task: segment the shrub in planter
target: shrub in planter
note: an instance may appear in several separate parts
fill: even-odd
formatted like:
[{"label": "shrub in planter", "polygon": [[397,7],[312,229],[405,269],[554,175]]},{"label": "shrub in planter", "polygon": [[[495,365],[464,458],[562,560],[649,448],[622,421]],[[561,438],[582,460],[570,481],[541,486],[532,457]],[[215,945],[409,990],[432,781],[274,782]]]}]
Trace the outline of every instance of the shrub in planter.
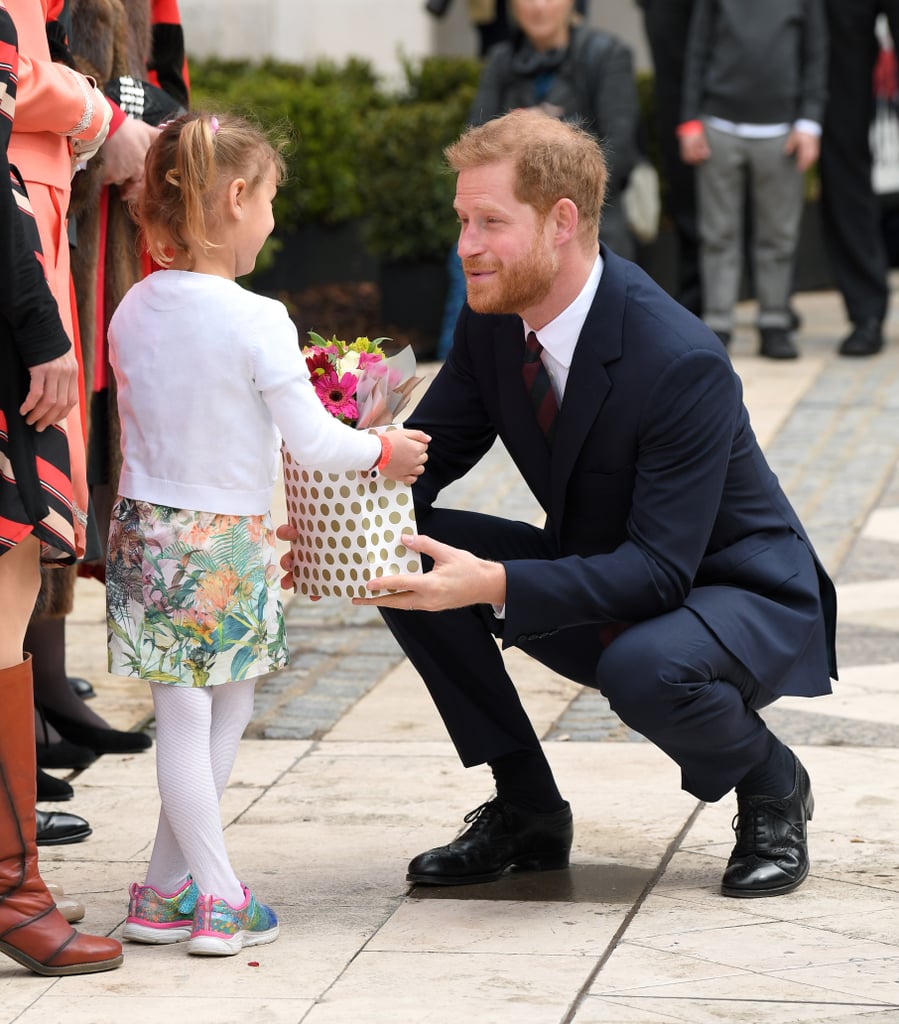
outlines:
[{"label": "shrub in planter", "polygon": [[255,64],[244,62],[209,60],[191,64],[192,107],[212,111],[224,109],[251,118],[285,135],[288,179],[280,190],[274,206],[279,233],[286,233],[308,223],[336,224],[358,218],[363,210],[357,183],[358,166],[357,127],[368,118],[369,111],[385,103],[369,64],[355,59],[341,68],[324,61],[310,68],[272,61]]},{"label": "shrub in planter", "polygon": [[471,59],[427,58],[418,65],[406,64],[407,90],[393,102],[371,113],[359,136],[360,174],[359,187],[363,205],[367,246],[383,261],[401,263],[437,261],[442,264],[458,230],[452,210],[454,179],[447,168],[442,150],[458,137],[464,127],[476,86],[479,64]]}]

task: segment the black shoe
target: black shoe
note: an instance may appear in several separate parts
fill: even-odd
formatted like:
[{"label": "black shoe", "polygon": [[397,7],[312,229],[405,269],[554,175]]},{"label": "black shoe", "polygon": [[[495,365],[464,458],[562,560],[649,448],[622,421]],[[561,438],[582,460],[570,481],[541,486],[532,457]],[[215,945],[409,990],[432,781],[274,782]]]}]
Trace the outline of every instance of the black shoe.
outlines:
[{"label": "black shoe", "polygon": [[121,754],[142,752],[152,746],[152,739],[143,732],[120,731],[109,728],[98,727],[78,721],[44,706],[43,712],[47,720],[59,733],[63,738],[88,749],[98,755],[113,753]]},{"label": "black shoe", "polygon": [[798,358],[799,352],[791,338],[788,328],[764,327],[759,331],[761,340],[760,355],[767,358],[782,360]]},{"label": "black shoe", "polygon": [[567,867],[573,834],[572,816],[569,803],[555,813],[538,813],[520,808],[496,797],[468,813],[463,820],[472,826],[448,845],[430,850],[417,856],[409,865],[407,880],[415,883],[439,885],[457,885],[481,883],[496,880],[510,867],[519,870],[553,870]]},{"label": "black shoe", "polygon": [[790,305],[787,310],[789,318],[789,331],[794,332],[800,329],[802,325],[802,318],[794,306]]},{"label": "black shoe", "polygon": [[38,767],[54,769],[82,769],[87,767],[97,759],[97,755],[93,750],[86,747],[79,746],[64,739],[58,742],[46,743],[36,742],[36,754]]},{"label": "black shoe", "polygon": [[861,357],[873,355],[879,353],[885,345],[880,321],[873,319],[855,325],[852,331],[839,347],[839,355]]},{"label": "black shoe", "polygon": [[37,773],[37,801],[65,802],[73,797],[74,791],[71,785],[67,782],[43,771],[38,766]]},{"label": "black shoe", "polygon": [[79,842],[91,835],[92,830],[87,821],[79,816],[63,812],[47,812],[40,810],[36,810],[36,842],[38,846],[47,845],[58,845]]},{"label": "black shoe", "polygon": [[734,825],[737,841],[723,876],[721,890],[723,895],[734,897],[761,897],[779,895],[790,892],[799,886],[809,873],[806,821],[812,818],[814,803],[808,774],[794,754],[795,765],[794,788],[789,795],[780,799],[761,796],[739,797]]},{"label": "black shoe", "polygon": [[67,681],[74,694],[83,700],[91,699],[97,695],[92,685],[88,680],[77,677],[68,677]]}]

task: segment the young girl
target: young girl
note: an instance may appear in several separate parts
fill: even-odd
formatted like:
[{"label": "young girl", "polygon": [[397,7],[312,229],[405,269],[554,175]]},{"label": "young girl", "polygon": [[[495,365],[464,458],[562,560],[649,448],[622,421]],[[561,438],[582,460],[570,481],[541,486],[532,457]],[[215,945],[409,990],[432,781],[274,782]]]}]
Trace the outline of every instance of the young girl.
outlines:
[{"label": "young girl", "polygon": [[149,679],[157,730],[157,776],[162,808],[145,883],[132,885],[125,938],[163,944],[189,938],[188,953],[231,956],[246,946],[275,941],[278,918],[237,879],[227,855],[218,808],[242,735],[252,713],[255,678],[285,666],[288,659],[269,502],[278,467],[280,436],[301,463],[329,471],[372,470],[411,484],[423,469],[428,436],[418,431],[392,431],[389,439],[345,426],[325,412],[311,384],[294,327],[282,303],[244,290],[234,279],[249,272],[274,225],[272,203],[283,169],[282,157],[262,133],[244,120],[191,112],[166,125],[148,152],[144,188],[134,210],[149,253],[165,268],[133,286],[115,312],[109,327],[110,357],[117,384],[123,458],[118,497],[112,513],[107,572],[107,612],[110,672]]}]

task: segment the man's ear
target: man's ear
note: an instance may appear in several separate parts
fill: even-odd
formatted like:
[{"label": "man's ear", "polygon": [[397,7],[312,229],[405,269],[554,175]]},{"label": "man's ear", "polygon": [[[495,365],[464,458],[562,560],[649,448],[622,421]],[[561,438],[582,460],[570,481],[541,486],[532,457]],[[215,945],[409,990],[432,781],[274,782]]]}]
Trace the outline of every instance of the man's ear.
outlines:
[{"label": "man's ear", "polygon": [[556,245],[563,245],[571,240],[576,234],[579,220],[578,209],[573,201],[563,197],[554,204],[551,211],[551,215],[553,226],[553,234]]}]

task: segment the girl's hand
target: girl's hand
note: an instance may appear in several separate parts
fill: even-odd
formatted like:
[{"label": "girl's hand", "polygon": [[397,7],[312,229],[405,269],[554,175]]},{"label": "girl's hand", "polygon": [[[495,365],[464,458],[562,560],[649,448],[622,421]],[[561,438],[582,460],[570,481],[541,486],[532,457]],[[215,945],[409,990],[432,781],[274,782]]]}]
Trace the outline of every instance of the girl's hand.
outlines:
[{"label": "girl's hand", "polygon": [[418,476],[423,473],[427,459],[427,447],[431,437],[419,430],[400,429],[390,432],[389,438],[392,448],[389,462],[380,471],[385,477],[407,484],[413,484]]}]

